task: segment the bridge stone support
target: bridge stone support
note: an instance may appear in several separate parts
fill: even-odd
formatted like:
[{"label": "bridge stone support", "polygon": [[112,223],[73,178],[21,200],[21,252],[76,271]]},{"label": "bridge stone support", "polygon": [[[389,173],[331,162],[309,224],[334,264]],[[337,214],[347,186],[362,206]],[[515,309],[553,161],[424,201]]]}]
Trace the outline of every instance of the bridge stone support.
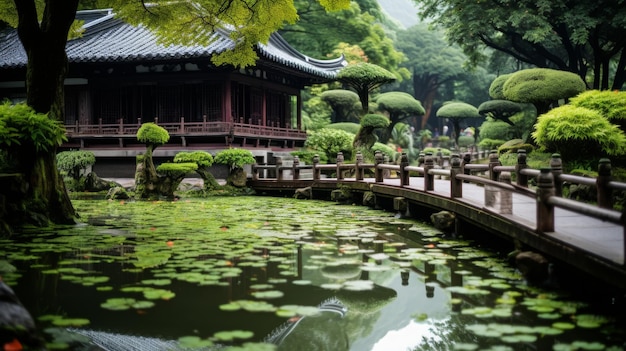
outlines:
[{"label": "bridge stone support", "polygon": [[384,163],[384,159],[383,155],[381,151],[377,150],[375,153],[375,166],[376,164],[375,171],[375,180],[378,184],[384,181],[384,176],[383,169],[377,166]]},{"label": "bridge stone support", "polygon": [[550,165],[551,171],[553,175],[555,184],[555,195],[561,197],[562,195],[563,182],[560,177],[563,172],[562,162],[561,155],[557,153],[551,154]]},{"label": "bridge stone support", "polygon": [[554,181],[554,177],[551,172],[551,168],[542,168],[537,178],[537,185],[538,187],[536,191],[537,201],[536,213],[537,219],[537,226],[536,230],[539,232],[554,232],[554,206],[548,203],[548,201],[551,196],[555,196]]},{"label": "bridge stone support", "polygon": [[450,166],[451,164],[450,173],[451,197],[454,198],[462,198],[463,194],[463,184],[462,180],[456,178],[456,174],[463,174],[463,169],[461,159],[458,154],[453,154],[450,160]]},{"label": "bridge stone support", "polygon": [[404,168],[409,167],[409,163],[408,156],[404,151],[401,156],[400,165],[400,174],[401,186],[406,186],[410,185],[410,172]]},{"label": "bridge stone support", "polygon": [[394,197],[393,202],[393,206],[394,210],[401,214],[402,217],[410,217],[410,215],[408,203],[406,198],[404,197]]},{"label": "bridge stone support", "polygon": [[527,161],[527,155],[525,149],[517,149],[517,163],[515,167],[516,173],[516,181],[518,186],[524,187],[528,188],[528,175],[522,174],[522,170],[528,168]]},{"label": "bridge stone support", "polygon": [[430,170],[434,168],[434,161],[432,157],[427,155],[425,159],[424,167],[424,190],[427,191],[433,191],[434,189],[434,175],[429,172]]},{"label": "bridge stone support", "polygon": [[597,197],[598,205],[600,208],[613,209],[613,203],[612,190],[609,186],[609,184],[612,180],[612,174],[611,161],[607,158],[603,158],[599,161],[598,170],[598,176],[596,180],[597,188]]}]

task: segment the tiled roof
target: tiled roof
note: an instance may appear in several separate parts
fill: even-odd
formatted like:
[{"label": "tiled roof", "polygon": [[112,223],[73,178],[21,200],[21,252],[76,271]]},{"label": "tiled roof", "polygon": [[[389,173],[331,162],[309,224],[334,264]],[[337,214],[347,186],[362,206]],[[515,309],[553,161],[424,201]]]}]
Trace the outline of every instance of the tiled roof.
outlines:
[{"label": "tiled roof", "polygon": [[[207,58],[214,54],[233,48],[234,44],[227,34],[218,32],[212,34],[215,39],[208,46],[194,45],[175,45],[165,46],[159,43],[155,34],[142,26],[133,26],[114,17],[114,13],[110,10],[77,11],[77,18],[85,21],[84,26],[85,31],[80,38],[68,41],[66,50],[70,63],[125,62],[135,62],[158,61],[173,59]],[[344,66],[343,58],[328,60],[319,60],[310,58],[300,53],[293,48],[278,34],[273,34],[267,44],[259,44],[257,48],[261,59],[276,64],[294,69],[322,78],[334,78],[338,70]],[[0,69],[25,67],[27,58],[15,30],[0,31]]]}]

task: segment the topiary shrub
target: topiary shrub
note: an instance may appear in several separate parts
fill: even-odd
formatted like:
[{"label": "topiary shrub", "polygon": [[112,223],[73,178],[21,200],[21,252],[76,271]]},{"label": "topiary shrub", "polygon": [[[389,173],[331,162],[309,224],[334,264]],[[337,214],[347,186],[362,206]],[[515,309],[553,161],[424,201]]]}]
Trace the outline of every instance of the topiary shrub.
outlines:
[{"label": "topiary shrub", "polygon": [[518,153],[516,152],[520,149],[524,149],[526,152],[526,154],[530,154],[534,150],[534,146],[530,144],[524,143],[519,143],[521,144],[507,145],[501,145],[498,149],[497,147],[498,153],[498,154],[513,153]]},{"label": "topiary shrub", "polygon": [[305,143],[306,146],[311,149],[316,150],[326,155],[328,162],[332,162],[336,159],[338,152],[342,152],[344,156],[344,159],[348,160],[352,158],[353,150],[353,142],[355,135],[344,131],[325,128],[323,128],[317,131],[310,132]]},{"label": "topiary shrub", "polygon": [[68,179],[66,181],[68,190],[77,191],[81,191],[85,190],[85,180],[86,178],[84,172],[87,168],[95,164],[96,161],[94,152],[88,151],[63,151],[56,155],[57,168],[61,171],[62,174],[66,174]]},{"label": "topiary shrub", "polygon": [[606,155],[611,156],[622,156],[626,154],[626,135],[619,127],[611,123],[598,112],[590,109],[571,105],[565,105],[551,110],[547,113],[539,116],[535,130],[532,135],[535,140],[542,150],[560,153],[564,160],[597,159]]},{"label": "topiary shrub", "polygon": [[203,180],[203,187],[205,191],[215,190],[221,186],[219,184],[208,168],[214,163],[214,159],[212,155],[205,151],[194,151],[192,152],[180,152],[176,154],[173,161],[176,163],[195,163],[197,167],[196,171]]},{"label": "topiary shrub", "polygon": [[234,148],[223,150],[216,154],[214,160],[216,163],[228,165],[230,172],[227,178],[227,184],[233,186],[241,188],[241,187],[245,187],[247,179],[247,175],[243,168],[246,164],[254,164],[256,161],[253,154],[249,150]]},{"label": "topiary shrub", "polygon": [[482,138],[478,145],[482,150],[488,150],[497,149],[503,144],[507,141],[499,139],[498,139]]}]

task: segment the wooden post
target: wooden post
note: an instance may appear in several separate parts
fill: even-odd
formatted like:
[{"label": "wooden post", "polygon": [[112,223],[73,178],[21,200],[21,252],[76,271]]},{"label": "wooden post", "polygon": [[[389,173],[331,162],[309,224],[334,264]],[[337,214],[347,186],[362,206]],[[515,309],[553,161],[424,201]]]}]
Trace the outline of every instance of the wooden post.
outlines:
[{"label": "wooden post", "polygon": [[438,147],[436,154],[437,161],[436,162],[438,166],[443,167],[443,154],[440,147],[439,149]]},{"label": "wooden post", "polygon": [[342,180],[343,179],[343,175],[342,168],[344,161],[344,157],[342,152],[338,152],[336,162],[337,169],[336,173],[337,173],[336,177],[338,180]]},{"label": "wooden post", "polygon": [[181,117],[180,119],[179,132],[181,133],[185,133],[185,121],[184,117]]},{"label": "wooden post", "polygon": [[537,209],[536,213],[537,229],[538,232],[554,232],[554,206],[547,202],[550,197],[555,195],[554,184],[554,179],[550,168],[542,168],[537,178],[537,189],[536,193],[537,199]]},{"label": "wooden post", "polygon": [[259,168],[256,166],[259,166],[255,163],[252,168],[252,177],[254,181],[260,180],[259,179]]},{"label": "wooden post", "polygon": [[422,152],[421,151],[418,157],[418,165],[419,167],[423,167],[424,162],[425,158],[425,154]]},{"label": "wooden post", "polygon": [[298,156],[294,156],[293,164],[292,166],[292,170],[293,180],[299,180],[300,176],[300,172],[299,163],[300,163],[299,158]]},{"label": "wooden post", "polygon": [[[471,163],[471,154],[468,152],[463,155],[463,158],[461,166],[463,170],[463,174],[467,175],[471,175],[471,171],[469,168],[465,168],[465,165]],[[467,182],[469,181],[464,181]]]},{"label": "wooden post", "polygon": [[119,134],[123,134],[123,118],[119,118],[119,125],[118,132]]},{"label": "wooden post", "polygon": [[612,172],[611,161],[607,158],[603,158],[599,160],[598,171],[598,176],[596,180],[598,206],[601,208],[612,209],[613,207],[612,189],[607,185],[612,179]]},{"label": "wooden post", "polygon": [[451,196],[453,198],[462,198],[462,188],[463,182],[459,179],[455,178],[457,174],[463,174],[463,170],[462,166],[461,159],[458,154],[452,154],[450,161],[450,174]]},{"label": "wooden post", "polygon": [[[499,212],[501,214],[512,214],[513,201],[512,200],[512,192],[504,189],[500,189],[500,193]],[[507,184],[511,184],[511,176],[510,172],[501,172],[499,179],[499,181]]]},{"label": "wooden post", "polygon": [[355,178],[358,182],[359,181],[364,179],[364,170],[360,167],[363,162],[363,156],[362,154],[359,150],[356,154],[355,173]]},{"label": "wooden post", "polygon": [[526,162],[527,158],[526,149],[517,149],[517,163],[515,167],[516,173],[516,177],[517,185],[523,187],[528,188],[528,175],[522,174],[522,170],[528,167]]},{"label": "wooden post", "polygon": [[489,179],[496,181],[498,180],[498,174],[494,171],[494,167],[502,165],[501,164],[499,160],[499,156],[497,150],[491,150],[490,154],[489,155],[489,162],[488,166],[489,174]]},{"label": "wooden post", "polygon": [[400,174],[401,186],[408,186],[410,182],[409,171],[404,168],[409,166],[409,161],[406,152],[403,152],[401,156],[400,165]]},{"label": "wooden post", "polygon": [[430,156],[426,156],[425,160],[424,169],[424,190],[426,191],[430,191],[434,190],[434,175],[430,174],[429,175],[429,170],[433,169],[434,167],[434,161],[432,157]]},{"label": "wooden post", "polygon": [[559,153],[555,153],[551,155],[550,166],[554,178],[555,188],[555,195],[561,197],[562,195],[562,186],[563,182],[560,178],[560,176],[563,172],[561,155]]},{"label": "wooden post", "polygon": [[379,183],[384,181],[383,173],[383,169],[378,166],[382,164],[383,164],[384,160],[383,155],[381,151],[377,150],[376,152],[375,150],[375,181]]},{"label": "wooden post", "polygon": [[277,179],[278,181],[282,181],[283,179],[283,173],[282,166],[283,164],[282,157],[276,157],[276,169]]},{"label": "wooden post", "polygon": [[321,176],[321,170],[318,166],[320,161],[319,156],[318,154],[315,154],[313,158],[313,169],[312,167],[313,173],[313,179],[316,180],[320,180]]}]

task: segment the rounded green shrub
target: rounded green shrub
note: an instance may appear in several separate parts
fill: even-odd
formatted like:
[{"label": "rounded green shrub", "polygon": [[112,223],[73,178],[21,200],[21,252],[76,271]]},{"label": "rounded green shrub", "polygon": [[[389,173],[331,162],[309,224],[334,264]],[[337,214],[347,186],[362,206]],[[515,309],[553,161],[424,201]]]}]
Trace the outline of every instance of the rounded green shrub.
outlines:
[{"label": "rounded green shrub", "polygon": [[611,123],[598,112],[587,108],[570,105],[564,105],[539,116],[535,130],[532,135],[536,142],[543,150],[560,153],[564,160],[589,159],[594,159],[605,156],[621,156],[626,154],[626,135],[619,127]]},{"label": "rounded green shrub", "polygon": [[256,161],[253,154],[249,150],[234,148],[223,150],[216,154],[214,159],[215,163],[228,165],[230,169],[243,168],[244,165],[249,164],[254,164]]},{"label": "rounded green shrub", "polygon": [[192,152],[180,152],[176,154],[173,161],[176,163],[196,163],[200,167],[209,167],[213,164],[214,160],[213,156],[209,152],[203,151],[194,151]]},{"label": "rounded green shrub", "polygon": [[168,142],[170,137],[166,129],[163,128],[152,122],[148,122],[142,124],[137,133],[137,137],[138,141],[146,144],[155,146],[162,145]]},{"label": "rounded green shrub", "polygon": [[90,151],[81,151],[77,150],[75,151],[65,151],[61,152],[56,155],[57,168],[61,171],[66,173],[70,177],[76,180],[80,178],[80,172],[88,167],[93,165],[96,161],[95,154]]},{"label": "rounded green shrub", "polygon": [[323,128],[317,131],[310,132],[305,143],[307,147],[325,154],[328,160],[336,160],[338,152],[342,152],[346,160],[351,159],[353,151],[353,142],[355,135],[341,130]]}]

